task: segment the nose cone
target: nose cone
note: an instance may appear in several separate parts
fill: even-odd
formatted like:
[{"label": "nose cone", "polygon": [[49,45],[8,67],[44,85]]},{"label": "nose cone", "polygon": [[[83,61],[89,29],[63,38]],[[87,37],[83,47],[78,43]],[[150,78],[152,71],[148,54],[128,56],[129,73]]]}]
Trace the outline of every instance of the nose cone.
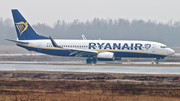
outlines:
[{"label": "nose cone", "polygon": [[175,52],[173,49],[169,48],[168,51],[168,55],[173,55]]}]

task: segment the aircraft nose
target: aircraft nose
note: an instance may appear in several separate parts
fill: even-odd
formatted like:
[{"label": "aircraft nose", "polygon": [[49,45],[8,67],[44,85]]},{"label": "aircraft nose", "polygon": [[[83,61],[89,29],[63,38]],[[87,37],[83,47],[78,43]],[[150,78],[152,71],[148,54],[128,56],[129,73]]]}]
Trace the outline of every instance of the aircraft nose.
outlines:
[{"label": "aircraft nose", "polygon": [[172,49],[170,47],[168,51],[169,55],[175,54],[174,53],[176,52]]}]

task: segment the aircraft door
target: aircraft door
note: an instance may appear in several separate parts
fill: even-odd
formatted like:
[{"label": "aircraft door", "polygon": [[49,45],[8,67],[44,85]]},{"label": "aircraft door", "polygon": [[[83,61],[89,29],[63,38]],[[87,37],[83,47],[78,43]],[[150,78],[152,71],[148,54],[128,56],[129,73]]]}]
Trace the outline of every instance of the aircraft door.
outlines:
[{"label": "aircraft door", "polygon": [[41,51],[41,43],[39,41],[38,46],[38,51]]},{"label": "aircraft door", "polygon": [[156,50],[156,45],[154,44],[152,44],[152,52],[155,52]]}]

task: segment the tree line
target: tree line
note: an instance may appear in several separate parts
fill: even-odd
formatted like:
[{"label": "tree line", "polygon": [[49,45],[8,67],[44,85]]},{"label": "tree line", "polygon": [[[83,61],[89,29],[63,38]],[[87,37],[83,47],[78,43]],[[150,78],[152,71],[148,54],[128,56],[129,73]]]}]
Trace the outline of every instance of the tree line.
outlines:
[{"label": "tree line", "polygon": [[[130,21],[126,19],[120,19],[122,18],[114,19],[105,19],[95,18],[92,20],[88,20],[84,22],[77,20],[72,21],[74,22],[67,22],[63,20],[57,20],[54,24],[54,26],[49,26],[48,24],[44,23],[38,23],[34,25],[32,25],[35,30],[40,34],[49,37],[47,36],[52,36],[53,38],[66,39],[82,39],[82,34],[86,36],[87,40],[88,39],[98,40],[99,38],[103,40],[143,40],[160,42],[165,44],[171,47],[176,46],[180,46],[180,40],[179,42],[180,36],[180,22],[174,22],[170,21],[167,23],[160,23],[151,20],[147,21],[134,19],[135,20]],[[8,42],[3,39],[15,39],[15,41],[17,37],[13,21],[12,20],[8,18],[6,19],[0,18],[0,32],[2,36],[1,38],[0,36],[0,45],[14,45],[14,43]]]}]

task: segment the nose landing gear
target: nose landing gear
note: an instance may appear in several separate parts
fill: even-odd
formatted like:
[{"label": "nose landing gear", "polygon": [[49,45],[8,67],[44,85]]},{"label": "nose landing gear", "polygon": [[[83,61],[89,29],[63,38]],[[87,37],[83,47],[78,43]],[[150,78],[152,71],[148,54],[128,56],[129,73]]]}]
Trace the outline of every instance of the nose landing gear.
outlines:
[{"label": "nose landing gear", "polygon": [[155,64],[159,64],[159,60],[157,58],[155,61]]},{"label": "nose landing gear", "polygon": [[162,58],[157,58],[154,62],[156,63],[154,64],[159,64],[159,60],[164,59],[164,57],[160,57]]}]

